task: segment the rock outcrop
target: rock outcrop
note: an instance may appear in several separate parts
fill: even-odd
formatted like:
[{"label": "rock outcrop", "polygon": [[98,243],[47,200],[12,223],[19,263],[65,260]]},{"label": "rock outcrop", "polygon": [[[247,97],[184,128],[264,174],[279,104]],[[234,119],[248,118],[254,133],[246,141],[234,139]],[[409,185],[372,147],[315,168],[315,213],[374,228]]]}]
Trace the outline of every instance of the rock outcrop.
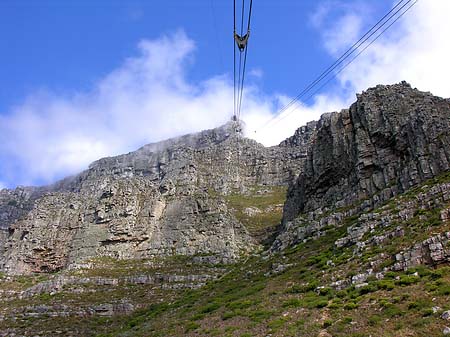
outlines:
[{"label": "rock outcrop", "polygon": [[[89,169],[77,176],[66,179],[48,188],[37,197],[33,199],[19,190],[1,192],[10,196],[20,194],[16,199],[11,197],[2,203],[2,209],[9,210],[4,217],[3,227],[8,226],[9,235],[3,244],[2,270],[11,273],[52,272],[80,262],[90,257],[107,256],[118,258],[143,258],[179,254],[184,255],[209,254],[219,261],[231,260],[256,246],[245,227],[229,212],[222,196],[233,192],[244,193],[251,187],[257,185],[277,186],[286,185],[299,174],[305,153],[301,147],[289,144],[277,147],[267,148],[241,136],[238,125],[232,122],[220,128],[144,146],[138,151],[116,157],[102,159],[90,165]],[[22,201],[10,202],[17,199],[31,202],[22,207]]]},{"label": "rock outcrop", "polygon": [[[424,335],[437,335],[448,328],[443,325],[450,316],[448,312],[450,245],[450,101],[413,89],[406,82],[395,85],[375,87],[362,93],[348,110],[323,115],[319,121],[308,123],[279,145],[267,148],[242,136],[239,124],[232,122],[220,128],[144,146],[135,152],[94,162],[86,171],[50,186],[0,191],[0,335],[16,336],[41,335],[145,335],[191,336],[217,334],[225,335],[239,327],[239,334],[258,335],[287,335],[295,332],[309,336],[360,333],[409,335],[413,332]],[[332,317],[345,317],[333,322]]]},{"label": "rock outcrop", "polygon": [[[207,255],[215,262],[230,261],[253,249],[257,243],[227,204],[226,195],[251,193],[258,186],[290,186],[283,214],[283,227],[272,248],[278,250],[315,235],[328,226],[337,226],[348,216],[377,207],[390,198],[450,168],[450,101],[411,88],[406,82],[395,85],[375,87],[362,93],[348,110],[323,115],[318,122],[311,122],[297,130],[294,135],[277,146],[267,148],[241,135],[241,124],[231,122],[222,127],[145,146],[134,152],[115,157],[100,159],[79,175],[65,179],[51,186],[40,188],[22,188],[0,191],[0,270],[10,273],[51,272],[81,263],[88,258],[103,256],[126,259],[173,255]],[[241,212],[248,218],[256,216],[255,209],[249,205]]]},{"label": "rock outcrop", "polygon": [[0,229],[0,260],[4,259],[3,258],[4,249],[4,245],[7,239],[8,235],[8,231],[3,229]]},{"label": "rock outcrop", "polygon": [[25,215],[32,209],[34,200],[36,200],[43,192],[43,188],[27,187],[19,187],[13,190],[4,189],[0,190],[0,230],[4,230],[8,229],[9,225],[15,221],[19,219]]},{"label": "rock outcrop", "polygon": [[357,100],[349,109],[323,115],[317,123],[314,131],[310,138],[306,159],[300,176],[289,188],[283,219],[284,228],[273,249],[281,248],[303,239],[308,235],[308,226],[318,221],[317,228],[338,223],[343,217],[325,220],[323,216],[336,210],[342,210],[359,204],[367,210],[378,206],[390,198],[409,189],[426,180],[450,169],[450,105],[449,101],[412,88],[405,81],[399,84],[387,86],[380,85],[368,90],[357,96]]}]

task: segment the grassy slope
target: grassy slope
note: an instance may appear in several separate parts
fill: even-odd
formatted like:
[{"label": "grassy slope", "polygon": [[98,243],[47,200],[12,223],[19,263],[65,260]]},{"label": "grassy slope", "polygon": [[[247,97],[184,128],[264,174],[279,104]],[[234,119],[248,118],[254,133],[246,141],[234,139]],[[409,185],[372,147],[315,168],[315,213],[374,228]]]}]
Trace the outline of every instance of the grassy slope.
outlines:
[{"label": "grassy slope", "polygon": [[[254,256],[236,265],[228,274],[200,289],[187,292],[177,301],[156,305],[135,315],[120,329],[109,336],[267,336],[315,336],[326,331],[334,336],[436,336],[441,335],[446,322],[439,317],[443,310],[450,310],[450,268],[443,265],[435,267],[422,266],[402,272],[386,272],[384,279],[369,278],[366,285],[360,288],[352,286],[344,290],[337,291],[329,287],[332,281],[351,276],[370,267],[370,263],[378,258],[384,261],[375,268],[381,270],[393,263],[392,255],[404,248],[429,236],[449,229],[449,223],[443,223],[436,217],[437,209],[418,210],[413,219],[404,224],[396,222],[395,226],[404,225],[406,230],[405,236],[392,239],[381,246],[369,246],[360,254],[354,254],[354,246],[338,249],[334,244],[335,240],[346,235],[346,228],[356,222],[358,217],[348,217],[341,228],[327,230],[322,237],[295,246],[281,254],[270,256]],[[438,183],[450,182],[450,174],[445,174],[392,200],[377,211],[387,210],[395,214],[397,207],[413,199],[420,193]],[[387,227],[366,235],[377,235],[392,228]],[[280,272],[279,264],[283,264],[286,270]]]},{"label": "grassy slope", "polygon": [[[187,257],[174,256],[169,258],[159,259],[137,260],[118,260],[107,258],[93,259],[91,268],[62,272],[55,274],[49,274],[14,277],[8,277],[0,275],[0,290],[5,291],[21,291],[41,282],[59,276],[64,276],[95,280],[99,278],[106,280],[113,279],[119,282],[115,285],[110,284],[100,285],[90,281],[84,284],[69,284],[64,286],[63,290],[54,294],[44,293],[31,297],[19,299],[16,295],[8,299],[4,297],[0,297],[0,316],[5,315],[5,319],[0,321],[0,336],[8,329],[14,329],[17,335],[34,335],[38,333],[44,336],[51,336],[59,334],[89,336],[118,329],[129,322],[129,316],[102,317],[86,314],[78,315],[72,314],[67,317],[52,317],[52,311],[58,311],[58,307],[66,306],[71,313],[78,310],[82,311],[98,305],[126,302],[131,303],[137,308],[148,307],[149,303],[160,303],[164,301],[172,301],[187,290],[175,288],[181,283],[173,282],[168,285],[174,285],[175,289],[165,288],[160,284],[132,284],[125,281],[128,277],[148,275],[218,275],[226,271],[227,266],[200,264]],[[49,306],[53,309],[36,317],[27,317],[23,312],[36,312],[38,307]],[[16,312],[14,320],[9,317],[10,312]]]},{"label": "grassy slope", "polygon": [[[91,267],[72,271],[63,271],[53,274],[37,274],[29,276],[8,277],[0,273],[0,291],[2,295],[9,292],[8,296],[0,296],[0,336],[4,333],[8,335],[13,331],[19,335],[32,335],[37,332],[47,336],[60,334],[69,335],[74,334],[86,336],[100,334],[134,325],[135,321],[128,316],[102,317],[86,314],[72,314],[77,311],[84,312],[95,306],[125,302],[133,304],[137,308],[147,307],[150,303],[159,308],[159,303],[169,303],[186,294],[186,289],[171,289],[158,284],[131,284],[123,279],[134,276],[151,275],[219,275],[234,267],[227,265],[209,265],[200,260],[206,256],[198,256],[200,262],[193,257],[172,256],[174,257],[140,260],[118,260],[110,258],[97,258],[90,261]],[[234,213],[247,227],[252,234],[264,236],[280,222],[282,213],[281,207],[273,207],[285,203],[285,187],[254,187],[245,195],[234,194],[227,197],[226,201]],[[19,293],[35,285],[59,276],[75,277],[82,279],[93,278],[112,279],[119,280],[117,285],[106,284],[102,285],[92,282],[65,285],[62,291],[58,291],[54,294],[44,293],[25,298],[19,298]],[[253,217],[246,216],[243,209],[251,206],[260,208],[262,212]],[[55,312],[67,310],[61,306],[66,306],[71,314],[67,317],[52,317]],[[34,318],[23,313],[39,312],[39,307],[50,307],[49,312],[42,312]],[[142,311],[138,308],[137,315]]]},{"label": "grassy slope", "polygon": [[[225,197],[228,206],[232,211],[238,220],[245,225],[247,229],[253,237],[263,244],[267,244],[269,238],[274,233],[282,218],[283,206],[286,199],[286,186],[253,186],[246,195],[235,193]],[[245,210],[249,208],[255,210],[255,214],[250,214]]]},{"label": "grassy slope", "polygon": [[[404,226],[405,236],[394,238],[380,245],[368,246],[356,255],[353,247],[336,248],[335,241],[345,236],[348,227],[358,222],[358,216],[347,217],[340,228],[329,228],[318,238],[292,247],[281,254],[252,256],[234,265],[225,267],[225,275],[199,289],[160,291],[152,286],[120,285],[114,288],[91,286],[93,293],[76,294],[69,289],[53,296],[45,294],[24,300],[0,302],[0,309],[5,312],[16,306],[35,305],[50,303],[69,304],[73,306],[110,302],[114,299],[126,299],[144,306],[130,316],[102,317],[47,317],[0,321],[0,331],[12,326],[23,335],[28,335],[32,332],[43,331],[49,336],[61,331],[66,335],[72,332],[85,336],[247,336],[315,336],[327,332],[334,336],[440,336],[446,322],[440,318],[440,312],[450,309],[450,270],[447,266],[421,267],[402,272],[388,272],[383,279],[369,278],[366,285],[360,288],[353,286],[339,291],[329,288],[331,282],[352,276],[369,268],[374,261],[382,261],[374,266],[376,272],[393,264],[392,255],[434,234],[449,230],[450,224],[439,220],[439,207],[418,210],[407,223],[396,222],[366,234],[364,239],[391,231],[393,227]],[[197,265],[187,258],[174,257],[163,261],[117,261],[108,259],[95,261],[93,268],[76,272],[83,277],[120,277],[134,275],[161,273],[176,274],[203,273],[214,267]],[[228,196],[227,202],[234,210],[236,217],[243,221],[252,233],[261,233],[278,222],[281,214],[269,214],[284,196],[282,189],[261,193]],[[402,206],[416,199],[418,195],[438,184],[450,182],[450,172],[391,200],[374,212],[396,214]],[[29,278],[1,279],[1,289],[24,289],[42,279],[38,275]],[[243,211],[248,207],[257,207],[264,211],[251,218]],[[265,216],[273,222],[263,220]]]}]

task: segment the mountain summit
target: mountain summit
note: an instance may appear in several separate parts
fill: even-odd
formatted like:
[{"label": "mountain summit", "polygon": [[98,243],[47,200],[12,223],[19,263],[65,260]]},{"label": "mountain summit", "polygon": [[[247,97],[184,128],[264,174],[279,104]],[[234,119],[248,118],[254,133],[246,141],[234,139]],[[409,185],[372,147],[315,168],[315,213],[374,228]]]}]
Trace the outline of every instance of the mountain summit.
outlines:
[{"label": "mountain summit", "polygon": [[257,243],[249,234],[247,229],[229,211],[222,197],[235,193],[246,193],[256,186],[274,187],[285,186],[300,172],[296,148],[287,146],[267,148],[241,135],[242,125],[238,122],[230,122],[221,127],[144,146],[136,151],[123,155],[101,159],[91,164],[88,170],[44,189],[30,189],[30,194],[21,189],[14,191],[2,190],[3,226],[8,228],[8,235],[0,259],[2,268],[9,273],[54,272],[77,264],[89,258],[107,256],[121,259],[128,258],[146,258],[154,256],[208,254],[221,261],[233,260],[243,252],[252,250]]},{"label": "mountain summit", "polygon": [[[38,332],[52,336],[63,327],[68,334],[91,335],[107,332],[113,335],[180,336],[216,335],[251,336],[311,336],[386,335],[386,331],[399,331],[398,336],[412,335],[408,325],[425,334],[438,334],[444,330],[443,321],[450,317],[448,302],[450,275],[446,266],[450,260],[450,101],[416,89],[404,82],[394,85],[379,85],[360,94],[349,109],[325,114],[319,119],[299,128],[294,135],[276,146],[266,147],[242,136],[242,124],[232,121],[221,127],[144,146],[135,152],[97,160],[84,172],[47,187],[0,190],[0,284],[6,297],[0,304],[0,333],[25,335]],[[84,325],[70,323],[68,317],[84,317]],[[98,325],[98,316],[115,318]]]}]

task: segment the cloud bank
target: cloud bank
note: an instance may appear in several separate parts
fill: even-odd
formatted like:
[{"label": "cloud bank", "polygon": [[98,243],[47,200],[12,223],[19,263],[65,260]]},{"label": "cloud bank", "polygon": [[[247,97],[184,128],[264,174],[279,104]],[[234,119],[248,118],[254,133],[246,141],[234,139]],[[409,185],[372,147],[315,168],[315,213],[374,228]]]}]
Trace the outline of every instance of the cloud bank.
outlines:
[{"label": "cloud bank", "polygon": [[[128,59],[102,79],[89,91],[56,95],[51,92],[40,92],[30,95],[21,105],[13,107],[4,115],[0,115],[0,180],[10,187],[19,184],[44,184],[85,169],[89,163],[101,157],[114,155],[134,150],[144,144],[188,133],[219,126],[229,120],[232,114],[233,88],[229,75],[220,75],[195,84],[187,80],[187,73],[197,50],[194,42],[181,31],[155,40],[144,40],[139,43],[137,55]],[[292,99],[282,94],[269,94],[261,92],[256,83],[264,79],[261,68],[249,71],[257,81],[247,87],[244,94],[243,117],[247,127],[247,135],[266,145],[273,145],[292,135],[296,128],[311,120],[318,119],[321,113],[347,107],[354,99],[354,94],[379,83],[387,84],[407,80],[413,85],[445,97],[450,96],[450,69],[447,65],[450,54],[450,46],[445,42],[450,33],[450,24],[445,16],[450,10],[450,2],[446,0],[422,1],[386,34],[337,77],[337,83],[311,100],[286,111],[277,122],[262,128],[278,109]],[[321,34],[324,50],[332,56],[338,56],[363,33],[363,25],[373,14],[371,8],[361,2],[335,1],[322,3],[311,17],[311,21]]]},{"label": "cloud bank", "polygon": [[[450,33],[450,24],[448,18],[448,14],[450,10],[450,1],[444,0],[421,0],[388,31],[338,76],[341,88],[346,88],[351,91],[356,92],[381,83],[386,84],[405,80],[420,89],[430,91],[437,95],[450,97],[450,89],[448,60],[450,56],[450,44],[446,42]],[[363,34],[367,28],[362,29],[361,22],[376,22],[372,12],[367,4],[356,2],[356,6],[350,6],[348,2],[338,2],[334,1],[322,4],[318,11],[321,15],[313,22],[321,30],[325,49],[332,55],[337,57]],[[335,24],[330,24],[331,20],[327,20],[335,15],[337,10],[342,12],[341,19],[335,20]]]},{"label": "cloud bank", "polygon": [[63,97],[47,92],[34,93],[22,105],[15,107],[6,115],[0,116],[0,138],[1,180],[23,184],[47,183],[65,175],[75,173],[87,167],[89,163],[101,157],[117,154],[133,150],[146,143],[216,126],[226,122],[231,116],[232,89],[225,77],[215,77],[194,85],[187,82],[185,76],[195,48],[195,43],[181,31],[170,36],[164,36],[154,41],[144,40],[139,43],[137,56],[128,59],[118,68],[99,81],[91,91],[69,94]]}]

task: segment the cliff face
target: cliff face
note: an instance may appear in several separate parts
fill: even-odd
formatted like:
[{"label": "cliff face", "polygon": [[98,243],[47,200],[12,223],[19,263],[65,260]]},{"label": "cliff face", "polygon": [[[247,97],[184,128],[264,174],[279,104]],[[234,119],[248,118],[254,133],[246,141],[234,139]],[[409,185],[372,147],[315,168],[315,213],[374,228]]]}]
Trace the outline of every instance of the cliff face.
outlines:
[{"label": "cliff face", "polygon": [[19,187],[14,190],[10,190],[6,189],[0,190],[0,230],[6,230],[9,226],[12,223],[26,214],[32,209],[34,200],[36,200],[42,193],[40,188],[28,187]]},{"label": "cliff face", "polygon": [[293,146],[266,148],[251,140],[243,138],[236,123],[230,123],[220,128],[144,146],[138,151],[112,158],[105,158],[93,163],[88,170],[75,177],[69,178],[45,189],[40,196],[33,197],[19,190],[2,192],[5,197],[0,202],[2,208],[9,210],[3,218],[3,227],[8,227],[8,237],[3,240],[2,269],[10,273],[48,272],[62,269],[91,257],[108,256],[119,258],[146,258],[155,256],[209,254],[217,261],[228,261],[253,248],[256,243],[244,227],[229,211],[222,196],[232,193],[245,193],[255,185],[273,186],[286,185],[298,174],[304,153]]},{"label": "cliff face", "polygon": [[[96,161],[86,171],[47,187],[0,190],[0,335],[38,335],[191,336],[227,335],[231,332],[255,336],[279,335],[330,336],[439,335],[448,331],[450,282],[450,101],[413,89],[405,83],[376,87],[363,92],[348,110],[323,115],[320,120],[299,128],[294,135],[277,146],[267,148],[240,135],[240,125],[231,123],[220,128],[148,145],[132,153]],[[255,248],[265,243],[270,249],[258,254]]]},{"label": "cliff face", "polygon": [[403,82],[397,85],[385,86],[381,85],[363,92],[349,109],[323,115],[316,125],[307,152],[307,156],[302,172],[294,184],[290,186],[284,210],[284,230],[274,247],[284,246],[303,238],[305,234],[297,235],[298,231],[304,233],[306,227],[316,226],[316,231],[326,225],[313,222],[327,213],[359,204],[362,209],[373,209],[394,196],[406,191],[412,187],[449,169],[450,157],[450,101],[411,88],[409,84]]},{"label": "cliff face", "polygon": [[[261,232],[244,224],[246,219],[253,227],[273,217],[271,213],[282,207],[277,203],[264,206],[262,210],[249,205],[239,208],[241,203],[261,199],[251,199],[248,195],[266,193],[261,187],[290,186],[283,214],[283,227],[272,248],[277,249],[289,246],[328,225],[338,223],[342,217],[322,219],[324,215],[357,205],[361,209],[372,209],[394,196],[449,169],[450,155],[450,105],[448,101],[414,89],[404,82],[393,86],[378,86],[363,92],[348,110],[323,115],[318,122],[310,122],[278,146],[267,148],[241,135],[241,125],[231,122],[223,127],[144,146],[135,152],[94,162],[86,171],[47,187],[0,191],[0,269],[10,273],[46,272],[59,270],[93,257],[106,256],[123,259],[175,255],[210,255],[212,261],[230,261],[256,246]],[[229,202],[240,210],[230,208]]]}]

